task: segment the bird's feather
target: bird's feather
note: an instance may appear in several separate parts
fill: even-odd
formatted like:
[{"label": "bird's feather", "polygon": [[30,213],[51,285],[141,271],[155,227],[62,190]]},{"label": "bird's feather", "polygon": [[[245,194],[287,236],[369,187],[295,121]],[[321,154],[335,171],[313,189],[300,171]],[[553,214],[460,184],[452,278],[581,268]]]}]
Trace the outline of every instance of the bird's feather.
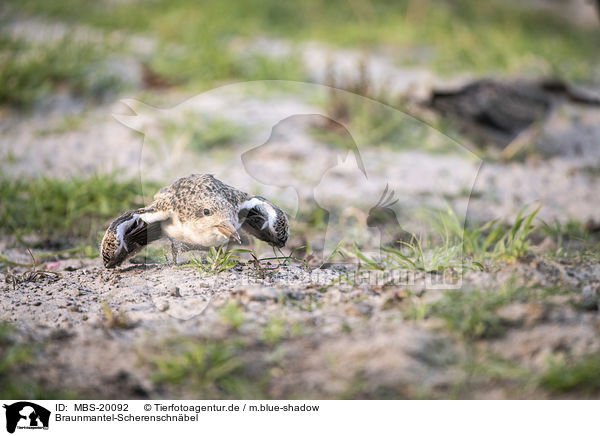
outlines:
[{"label": "bird's feather", "polygon": [[279,208],[272,203],[262,197],[256,196],[248,200],[241,205],[238,215],[242,224],[242,228],[246,231],[259,239],[278,247],[283,247],[287,241],[289,234],[289,224],[286,214]]}]

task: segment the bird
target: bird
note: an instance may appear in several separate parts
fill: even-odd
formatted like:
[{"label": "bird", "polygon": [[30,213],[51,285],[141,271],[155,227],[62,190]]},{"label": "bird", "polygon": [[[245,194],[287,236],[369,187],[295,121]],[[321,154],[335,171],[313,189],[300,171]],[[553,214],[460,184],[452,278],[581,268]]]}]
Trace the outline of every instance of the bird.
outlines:
[{"label": "bird", "polygon": [[428,100],[424,102],[426,106],[454,120],[465,130],[471,132],[476,142],[486,144],[491,144],[503,149],[503,154],[510,156],[524,144],[537,136],[536,125],[546,122],[557,106],[566,100],[574,103],[595,106],[600,105],[600,98],[589,91],[576,87],[557,79],[517,80],[501,80],[486,78],[467,83],[458,90],[434,90]]},{"label": "bird", "polygon": [[112,221],[106,231],[101,243],[101,257],[106,268],[114,268],[152,242],[165,237],[170,240],[174,264],[177,263],[177,255],[180,249],[191,250],[200,250],[224,245],[233,240],[241,242],[239,233],[240,229],[277,248],[283,248],[289,236],[289,222],[286,213],[273,203],[260,196],[252,196],[220,181],[211,174],[193,174],[178,179],[169,186],[162,188],[155,194],[153,202],[146,207],[126,212]]}]

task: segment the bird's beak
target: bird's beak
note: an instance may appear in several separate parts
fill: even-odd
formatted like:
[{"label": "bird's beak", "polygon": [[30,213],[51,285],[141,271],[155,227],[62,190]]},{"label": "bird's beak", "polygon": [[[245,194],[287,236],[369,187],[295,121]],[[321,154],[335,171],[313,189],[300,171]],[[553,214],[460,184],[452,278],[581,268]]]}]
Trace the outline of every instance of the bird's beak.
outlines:
[{"label": "bird's beak", "polygon": [[241,243],[241,239],[235,228],[231,223],[227,222],[220,224],[216,226],[217,230],[229,239],[233,239],[239,243]]}]

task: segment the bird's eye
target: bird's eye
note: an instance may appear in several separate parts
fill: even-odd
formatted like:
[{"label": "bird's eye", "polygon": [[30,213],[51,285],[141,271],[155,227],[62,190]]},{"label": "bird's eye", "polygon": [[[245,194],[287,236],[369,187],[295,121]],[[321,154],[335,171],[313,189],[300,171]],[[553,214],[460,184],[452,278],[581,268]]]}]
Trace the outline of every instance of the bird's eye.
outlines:
[{"label": "bird's eye", "polygon": [[211,213],[212,212],[208,209],[204,209],[204,215],[210,215]]}]

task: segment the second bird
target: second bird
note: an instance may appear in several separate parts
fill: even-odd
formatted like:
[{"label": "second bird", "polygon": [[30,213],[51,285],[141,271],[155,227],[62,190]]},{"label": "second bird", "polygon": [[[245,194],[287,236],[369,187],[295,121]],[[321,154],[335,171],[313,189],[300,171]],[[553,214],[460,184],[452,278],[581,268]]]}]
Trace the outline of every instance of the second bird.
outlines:
[{"label": "second bird", "polygon": [[194,174],[188,177],[180,178],[171,185],[160,190],[154,197],[154,202],[147,207],[125,213],[114,220],[107,230],[102,241],[101,252],[104,265],[108,268],[114,268],[148,244],[165,236],[171,240],[174,262],[180,249],[202,249],[224,245],[233,240],[240,242],[239,228],[275,247],[284,247],[289,235],[289,227],[287,215],[271,202],[260,196],[251,196],[218,180],[209,174]]}]

